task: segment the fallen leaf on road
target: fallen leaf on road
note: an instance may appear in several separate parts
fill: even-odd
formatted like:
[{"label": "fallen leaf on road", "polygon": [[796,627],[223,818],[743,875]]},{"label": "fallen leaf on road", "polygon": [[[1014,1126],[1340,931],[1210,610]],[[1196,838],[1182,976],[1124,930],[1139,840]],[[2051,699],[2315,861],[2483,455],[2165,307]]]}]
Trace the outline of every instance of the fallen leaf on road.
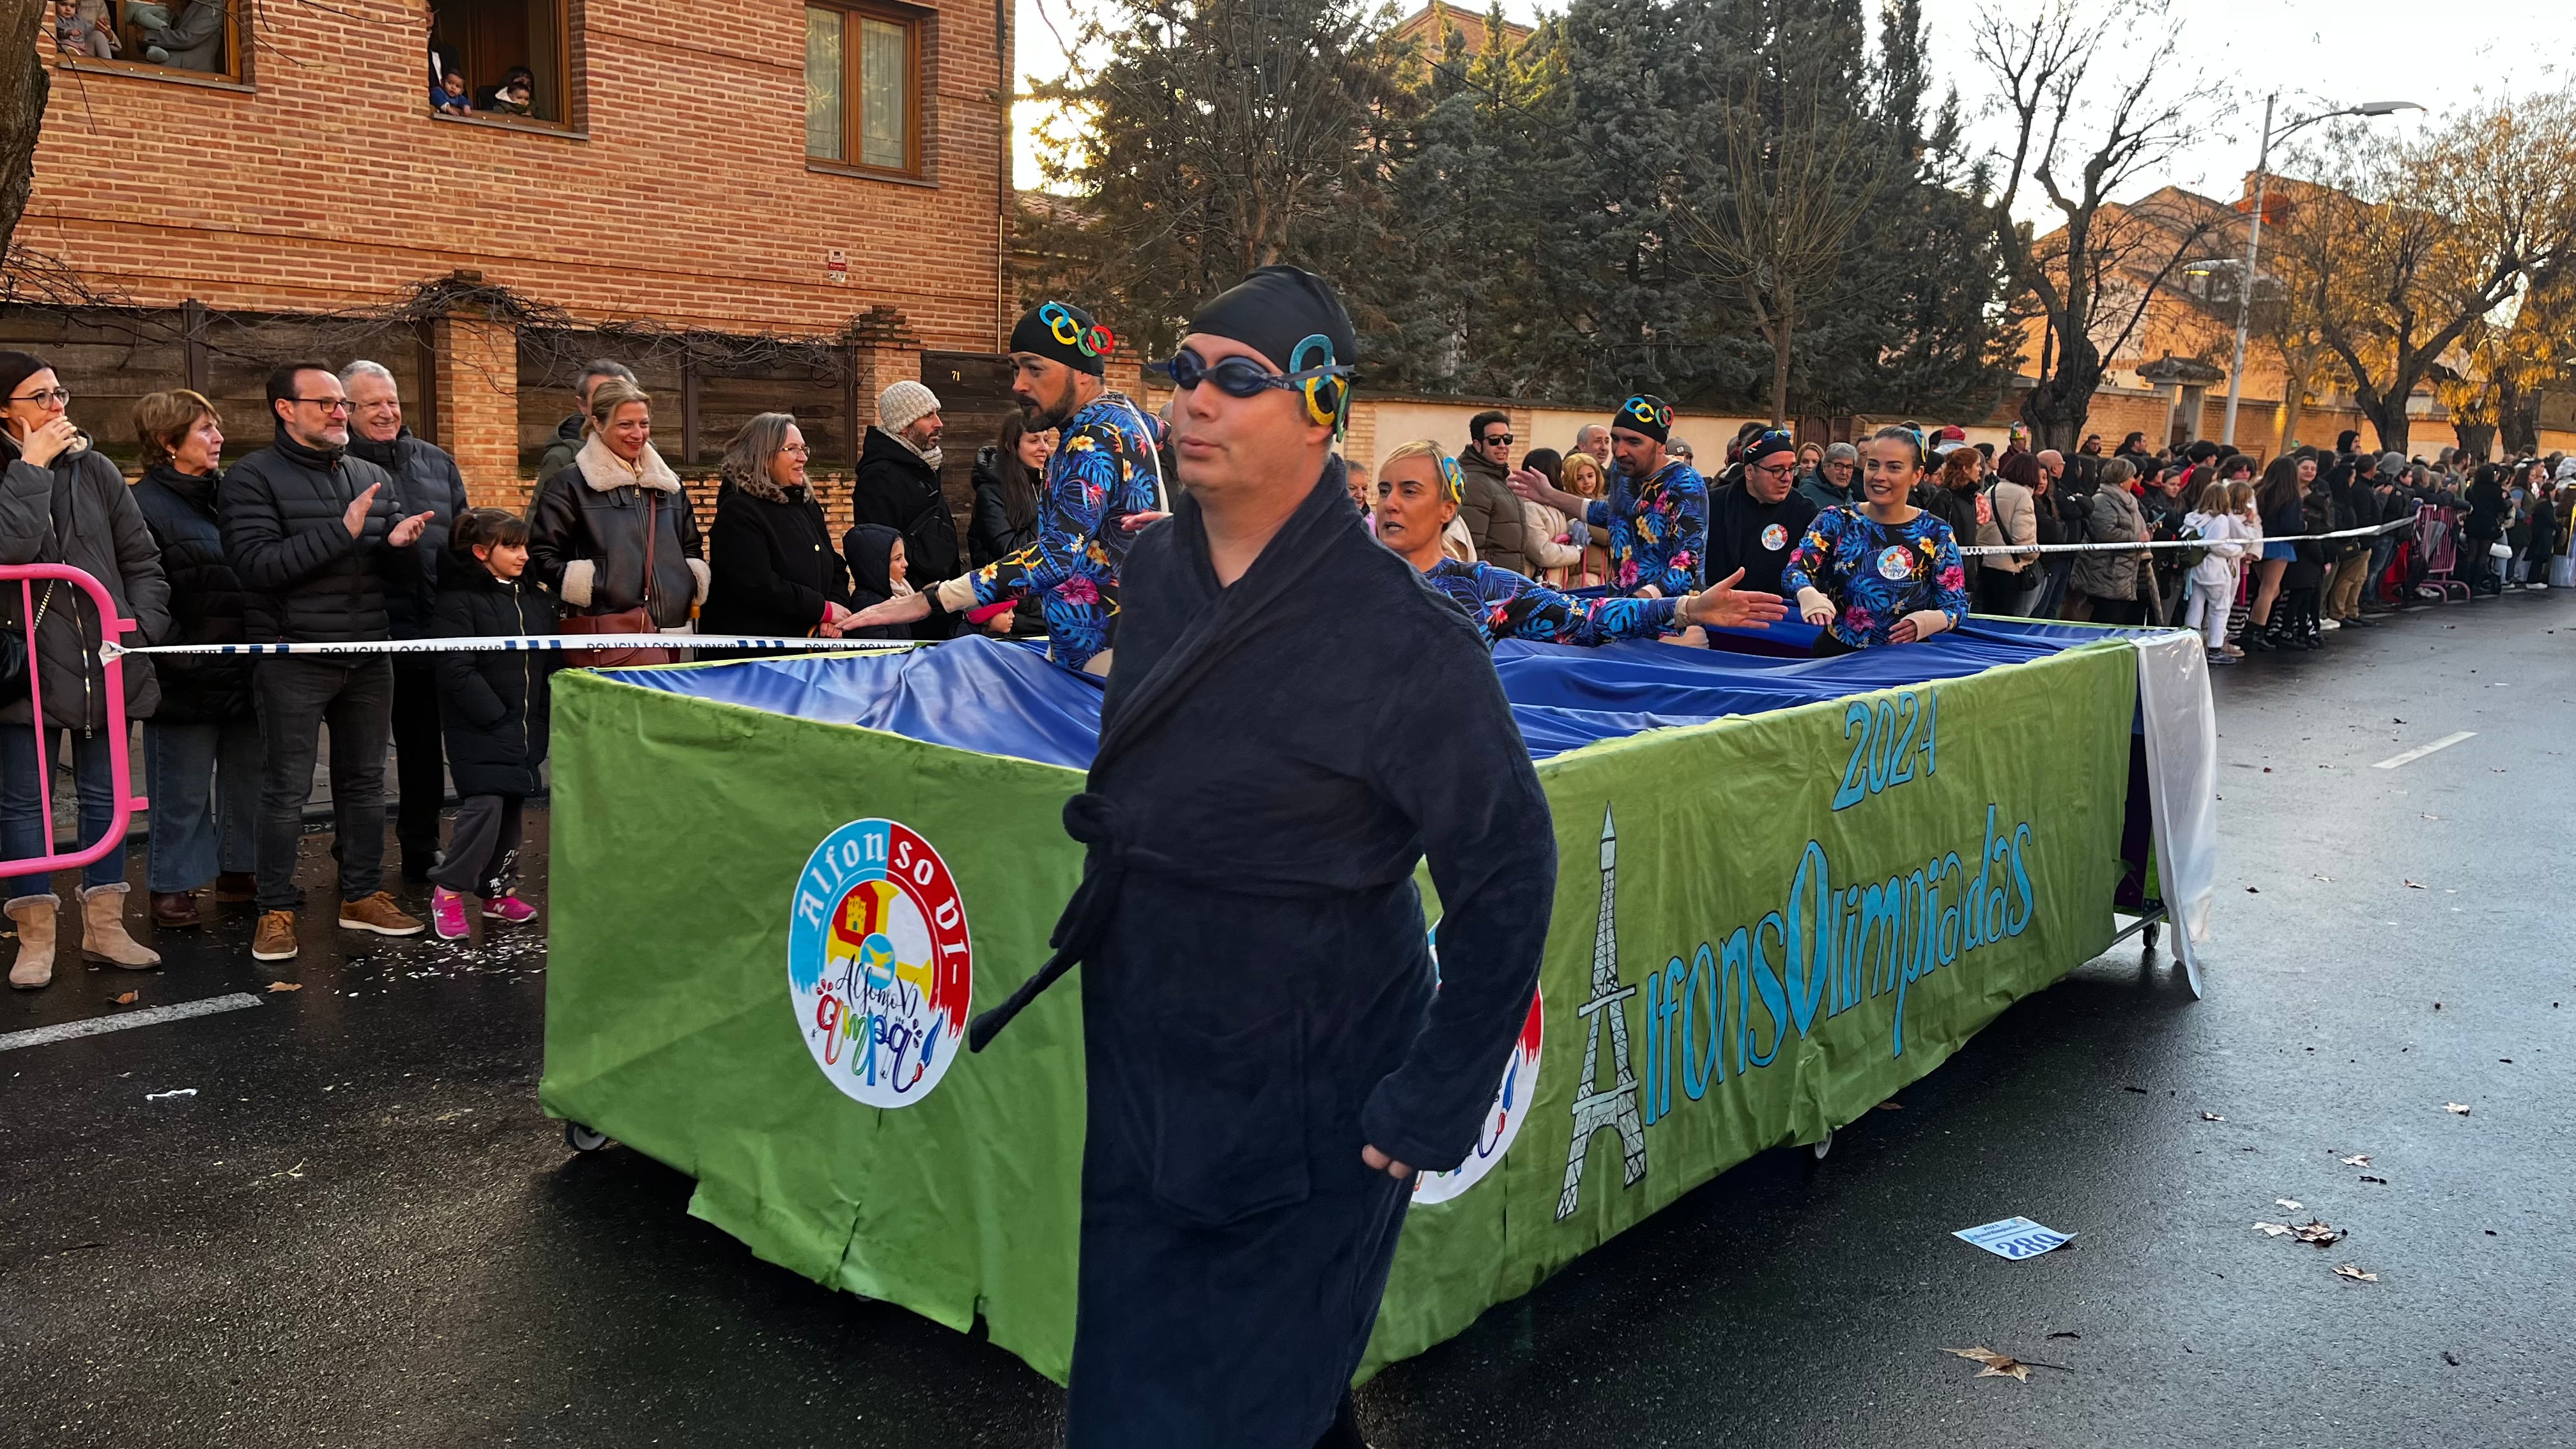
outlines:
[{"label": "fallen leaf on road", "polygon": [[112,998],[115,1005],[130,1005],[138,1000],[139,993],[135,991],[127,991]]},{"label": "fallen leaf on road", "polygon": [[2358,1154],[2353,1156],[2342,1158],[2340,1163],[2347,1166],[2366,1167],[2371,1165],[2371,1160],[2369,1154]]},{"label": "fallen leaf on road", "polygon": [[2403,882],[2404,887],[2412,889],[2423,890],[2427,888],[2421,884],[2410,879],[2405,879]]},{"label": "fallen leaf on road", "polygon": [[2450,1113],[2463,1116],[2470,1115],[2471,1109],[2468,1105],[2456,1103],[2445,1103],[2445,1109]]},{"label": "fallen leaf on road", "polygon": [[2276,1205],[2293,1212],[2303,1210],[2303,1204],[2295,1200],[2283,1199],[2276,1199]]},{"label": "fallen leaf on road", "polygon": [[2346,1232],[2332,1227],[2320,1219],[2311,1219],[2308,1223],[2301,1225],[2294,1230],[2299,1241],[2321,1247],[2337,1242],[2346,1236]]},{"label": "fallen leaf on road", "polygon": [[2052,1339],[2064,1338],[2069,1339],[2080,1339],[2082,1334],[2072,1331],[2056,1331],[2047,1336]]},{"label": "fallen leaf on road", "polygon": [[2365,1174],[2360,1176],[2358,1180],[2363,1183],[2372,1183],[2382,1185],[2389,1185],[2389,1180],[2383,1177],[2369,1175]]},{"label": "fallen leaf on road", "polygon": [[2312,873],[2313,878],[2321,882],[2331,883],[2331,877],[2318,873]]},{"label": "fallen leaf on road", "polygon": [[2202,1120],[2215,1123],[2227,1120],[2223,1116],[2204,1110],[2200,1115]]},{"label": "fallen leaf on road", "polygon": [[2461,1360],[2452,1351],[2444,1351],[2441,1356],[2447,1365],[2454,1366],[2461,1366]]},{"label": "fallen leaf on road", "polygon": [[291,992],[303,989],[302,983],[282,981],[269,982],[265,990],[270,993]]},{"label": "fallen leaf on road", "polygon": [[1875,1110],[1884,1111],[1900,1111],[1904,1110],[1901,1105],[1892,1101],[1876,1104]]},{"label": "fallen leaf on road", "polygon": [[2131,1085],[2124,1085],[2122,1089],[2126,1092],[2141,1094],[2148,1094],[2148,1089],[2142,1087]]},{"label": "fallen leaf on road", "polygon": [[2244,889],[2246,889],[2246,893],[2259,893],[2258,888],[2249,886]]},{"label": "fallen leaf on road", "polygon": [[2333,1270],[2336,1275],[2359,1281],[2376,1283],[2379,1279],[2376,1273],[2359,1270],[2355,1265],[2347,1263],[2338,1266]]},{"label": "fallen leaf on road", "polygon": [[2252,1224],[2253,1228],[2262,1232],[2271,1237],[2276,1237],[2290,1234],[2294,1230],[2287,1225],[2261,1221],[2257,1221]]},{"label": "fallen leaf on road", "polygon": [[2029,1378],[2028,1367],[2020,1361],[1981,1346],[1967,1349],[1947,1349],[1943,1351],[1984,1365],[1975,1377],[2008,1377],[2027,1383]]}]

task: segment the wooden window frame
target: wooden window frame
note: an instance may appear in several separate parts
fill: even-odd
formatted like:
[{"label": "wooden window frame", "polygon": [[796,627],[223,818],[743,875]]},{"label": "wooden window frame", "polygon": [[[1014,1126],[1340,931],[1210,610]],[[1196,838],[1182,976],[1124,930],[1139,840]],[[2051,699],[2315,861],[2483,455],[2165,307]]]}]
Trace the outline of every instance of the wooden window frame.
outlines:
[{"label": "wooden window frame", "polygon": [[[925,181],[926,90],[924,72],[925,33],[929,20],[922,12],[894,5],[858,0],[807,0],[802,9],[834,11],[844,16],[842,64],[843,157],[836,158],[805,153],[809,168],[909,181]],[[901,25],[906,32],[906,163],[901,169],[871,164],[857,158],[863,155],[864,106],[860,75],[865,52],[855,22],[861,18]]]},{"label": "wooden window frame", "polygon": [[551,79],[561,100],[562,119],[556,120],[497,112],[475,111],[459,116],[427,104],[419,64],[414,67],[414,90],[423,94],[418,102],[434,121],[588,140],[575,54],[581,38],[581,18],[576,12],[577,0],[544,0],[551,5],[562,35]]},{"label": "wooden window frame", "polygon": [[[249,92],[255,90],[252,62],[242,47],[242,11],[246,0],[226,0],[225,52],[229,70],[209,72],[127,59],[104,60],[59,52],[51,38],[52,6],[48,0],[38,21],[44,33],[35,43],[56,70],[84,74],[129,76],[208,88]],[[183,8],[186,0],[174,0],[173,10]],[[121,33],[120,41],[130,38]]]}]

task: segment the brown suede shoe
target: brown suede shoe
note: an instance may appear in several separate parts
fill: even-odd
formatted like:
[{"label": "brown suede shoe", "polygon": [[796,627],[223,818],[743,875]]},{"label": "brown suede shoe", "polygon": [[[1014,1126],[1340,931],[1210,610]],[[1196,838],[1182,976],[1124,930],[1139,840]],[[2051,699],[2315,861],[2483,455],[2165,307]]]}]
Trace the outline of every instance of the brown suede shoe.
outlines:
[{"label": "brown suede shoe", "polygon": [[257,924],[251,955],[255,961],[279,961],[293,959],[298,953],[295,913],[289,910],[273,910],[262,913]]},{"label": "brown suede shoe", "polygon": [[340,927],[399,937],[418,934],[425,929],[423,922],[402,912],[388,893],[381,890],[362,899],[342,902],[339,911]]},{"label": "brown suede shoe", "polygon": [[220,904],[251,903],[256,897],[256,877],[248,872],[226,872],[218,875],[215,882],[215,900]]},{"label": "brown suede shoe", "polygon": [[191,892],[152,892],[150,899],[150,918],[157,928],[183,928],[200,926],[201,920],[195,894]]}]

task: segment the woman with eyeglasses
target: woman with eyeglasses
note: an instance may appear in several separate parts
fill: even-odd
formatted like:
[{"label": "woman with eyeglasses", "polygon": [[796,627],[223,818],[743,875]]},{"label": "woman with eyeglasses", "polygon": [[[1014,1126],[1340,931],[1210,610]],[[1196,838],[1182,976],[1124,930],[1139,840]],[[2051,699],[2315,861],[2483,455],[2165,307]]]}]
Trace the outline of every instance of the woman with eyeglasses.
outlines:
[{"label": "woman with eyeglasses", "polygon": [[[159,642],[169,630],[168,587],[147,522],[117,466],[98,453],[66,414],[70,396],[49,364],[31,353],[0,350],[0,354],[0,564],[59,563],[84,571],[104,585],[120,618],[134,618],[140,629],[118,641],[130,645]],[[104,666],[99,657],[106,621],[87,590],[65,582],[0,585],[0,625],[23,644],[33,610],[36,654],[30,662],[43,692],[41,729],[67,742],[79,801],[79,842],[85,849],[105,838],[116,810]],[[34,696],[23,693],[0,700],[0,848],[11,861],[52,855],[55,835],[42,805]],[[160,956],[131,939],[122,917],[128,890],[122,847],[110,850],[82,869],[83,955],[129,969],[156,966]],[[40,989],[52,980],[58,903],[49,874],[13,874],[0,884],[19,942],[9,981],[17,989]],[[151,662],[129,656],[122,663],[125,719],[150,717],[161,698]]]},{"label": "woman with eyeglasses", "polygon": [[1945,521],[1907,501],[1925,471],[1921,434],[1902,426],[1881,428],[1864,451],[1863,484],[1866,501],[1856,508],[1825,509],[1810,527],[1784,572],[1784,583],[1796,596],[1803,620],[1821,628],[1813,652],[1823,657],[1886,644],[1916,642],[1962,625],[1969,611],[1967,583],[1954,535]]},{"label": "woman with eyeglasses", "polygon": [[[707,540],[713,582],[699,618],[700,633],[780,637],[838,637],[842,622],[851,615],[848,572],[832,542],[822,509],[808,488],[809,447],[791,414],[771,412],[752,417],[728,444],[721,466],[722,483]],[[726,657],[761,657],[782,651],[753,649],[731,653]]]}]

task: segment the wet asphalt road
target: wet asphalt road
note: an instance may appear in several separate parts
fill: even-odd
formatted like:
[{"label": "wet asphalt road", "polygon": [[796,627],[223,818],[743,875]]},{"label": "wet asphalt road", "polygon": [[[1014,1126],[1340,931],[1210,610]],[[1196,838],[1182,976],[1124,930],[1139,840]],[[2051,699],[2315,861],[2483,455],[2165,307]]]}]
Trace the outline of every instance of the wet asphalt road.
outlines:
[{"label": "wet asphalt road", "polygon": [[[2576,611],[2565,592],[2427,610],[2332,638],[2324,654],[2259,659],[2219,675],[2225,861],[2205,1002],[2130,945],[2016,1008],[1898,1103],[1843,1132],[1825,1162],[1782,1151],[1743,1166],[1361,1393],[1363,1420],[1380,1449],[1502,1445],[2549,1445],[2576,1442],[2569,1179],[2576,1127],[2576,962],[2567,900],[2569,807],[2576,799]],[[538,1109],[542,942],[337,941],[315,836],[304,959],[279,972],[247,961],[248,908],[235,907],[154,973],[66,970],[49,991],[0,999],[0,1032],[156,1005],[251,991],[260,1007],[0,1053],[0,1446],[668,1445],[1050,1446],[1060,1395],[1010,1356],[904,1312],[811,1286],[684,1214],[688,1181],[620,1147],[576,1159]],[[1949,1231],[2015,1213],[2080,1235],[2055,1254],[2013,1265],[1950,1239]],[[1988,1377],[1941,1349],[1979,1345],[2044,1363],[2027,1384]],[[2323,1251],[2251,1229],[2314,1216],[2351,1232]],[[2461,730],[2476,737],[2392,771],[2371,763]]]}]

